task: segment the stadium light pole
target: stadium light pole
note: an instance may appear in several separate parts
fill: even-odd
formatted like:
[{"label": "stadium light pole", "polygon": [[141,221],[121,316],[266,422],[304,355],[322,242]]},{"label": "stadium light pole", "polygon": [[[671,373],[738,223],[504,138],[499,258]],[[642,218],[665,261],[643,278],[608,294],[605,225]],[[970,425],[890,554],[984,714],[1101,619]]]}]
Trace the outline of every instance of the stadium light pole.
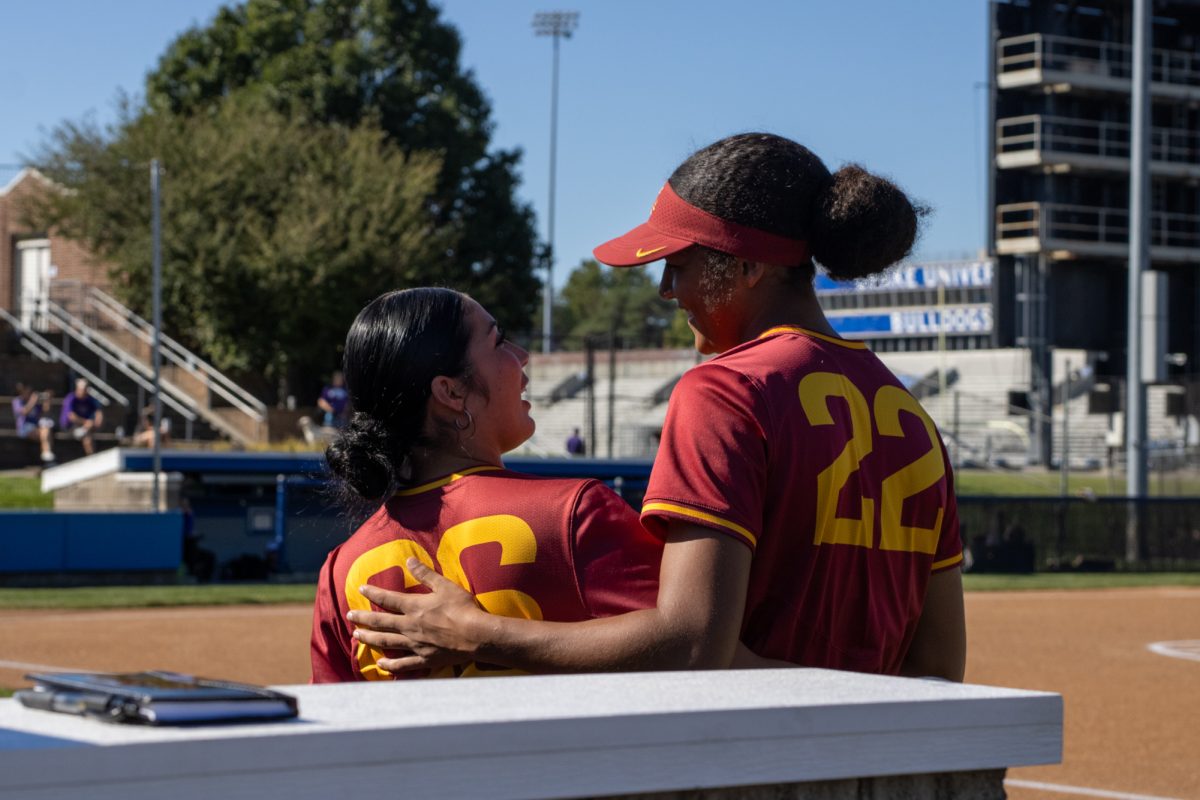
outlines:
[{"label": "stadium light pole", "polygon": [[1149,101],[1149,74],[1151,50],[1151,11],[1149,0],[1133,0],[1132,91],[1131,114],[1129,240],[1129,259],[1127,293],[1126,457],[1127,485],[1130,507],[1127,519],[1126,554],[1128,560],[1136,561],[1138,554],[1138,534],[1139,500],[1147,493],[1145,440],[1147,433],[1145,414],[1145,391],[1142,372],[1142,277],[1149,264]]},{"label": "stadium light pole", "polygon": [[559,58],[560,42],[561,38],[570,38],[578,23],[579,13],[568,11],[536,12],[532,23],[536,36],[550,36],[553,40],[553,61],[552,76],[550,166],[549,176],[548,247],[543,303],[542,352],[547,353],[552,350],[552,336],[553,270],[554,258],[556,167]]}]

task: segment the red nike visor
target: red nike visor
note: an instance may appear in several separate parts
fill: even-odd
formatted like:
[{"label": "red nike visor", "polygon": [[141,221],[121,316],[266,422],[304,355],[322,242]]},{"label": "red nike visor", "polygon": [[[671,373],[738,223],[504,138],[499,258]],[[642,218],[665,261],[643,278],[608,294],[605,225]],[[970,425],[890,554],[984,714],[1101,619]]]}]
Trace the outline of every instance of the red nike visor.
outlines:
[{"label": "red nike visor", "polygon": [[598,261],[616,267],[637,266],[668,257],[693,245],[700,245],[741,258],[764,263],[789,266],[807,263],[811,259],[807,242],[781,236],[725,220],[686,202],[675,193],[668,182],[660,191],[651,210],[649,220],[626,233],[595,248],[593,253]]}]

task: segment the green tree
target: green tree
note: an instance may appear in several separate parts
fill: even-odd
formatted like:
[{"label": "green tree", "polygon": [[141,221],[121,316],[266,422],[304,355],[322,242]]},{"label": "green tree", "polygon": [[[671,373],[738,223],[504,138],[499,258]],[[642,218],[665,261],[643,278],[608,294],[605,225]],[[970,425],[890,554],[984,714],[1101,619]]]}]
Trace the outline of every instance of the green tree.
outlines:
[{"label": "green tree", "polygon": [[614,331],[625,347],[644,347],[675,346],[667,337],[675,311],[674,304],[659,297],[657,284],[643,267],[614,269],[602,266],[593,260],[586,260],[572,272],[560,295],[555,323],[564,349],[581,349],[587,336],[606,343]]},{"label": "green tree", "polygon": [[436,225],[428,209],[441,163],[435,154],[417,151],[406,154],[386,141],[378,127],[367,123],[353,129],[290,119],[246,96],[222,105],[212,116],[137,115],[129,111],[106,133],[86,124],[60,127],[41,164],[68,191],[51,193],[33,213],[67,235],[90,243],[100,256],[119,265],[117,290],[137,308],[149,308],[151,260],[148,163],[155,156],[166,166],[162,193],[164,326],[210,356],[220,368],[267,377],[265,388],[325,372],[358,308],[385,288],[438,281],[437,265],[459,236],[453,226]]},{"label": "green tree", "polygon": [[146,82],[145,101],[122,100],[117,122],[103,129],[85,121],[60,125],[31,161],[70,191],[53,194],[35,213],[41,224],[75,236],[115,266],[119,294],[138,310],[148,310],[149,218],[148,161],[157,157],[164,166],[164,281],[168,331],[196,345],[223,367],[309,385],[330,368],[352,316],[366,300],[389,288],[432,283],[466,289],[509,327],[519,328],[539,304],[540,284],[533,270],[535,242],[532,211],[516,200],[518,151],[490,150],[490,108],[473,75],[459,66],[460,38],[428,0],[252,0],[222,9],[210,24],[187,31],[171,44]]},{"label": "green tree", "polygon": [[147,80],[147,104],[152,111],[180,115],[210,113],[238,92],[251,91],[285,115],[354,127],[369,119],[380,126],[388,140],[406,151],[439,152],[442,162],[431,207],[438,224],[455,226],[462,234],[440,261],[441,283],[467,289],[504,323],[515,328],[531,315],[539,300],[540,282],[532,270],[536,240],[531,209],[515,200],[519,152],[488,149],[492,128],[490,105],[471,72],[460,67],[461,38],[428,0],[252,0],[221,10],[208,26],[187,31],[171,45]]}]

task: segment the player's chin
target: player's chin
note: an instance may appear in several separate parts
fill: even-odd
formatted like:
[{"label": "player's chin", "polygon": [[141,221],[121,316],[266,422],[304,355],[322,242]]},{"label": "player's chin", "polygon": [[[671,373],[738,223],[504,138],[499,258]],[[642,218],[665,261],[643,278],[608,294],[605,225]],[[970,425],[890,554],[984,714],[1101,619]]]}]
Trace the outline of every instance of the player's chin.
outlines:
[{"label": "player's chin", "polygon": [[705,355],[710,355],[719,353],[720,351],[717,346],[700,331],[693,329],[694,333],[694,346],[698,353]]},{"label": "player's chin", "polygon": [[536,421],[527,412],[523,421],[523,437],[520,444],[522,444],[529,440],[533,435],[536,430]]}]

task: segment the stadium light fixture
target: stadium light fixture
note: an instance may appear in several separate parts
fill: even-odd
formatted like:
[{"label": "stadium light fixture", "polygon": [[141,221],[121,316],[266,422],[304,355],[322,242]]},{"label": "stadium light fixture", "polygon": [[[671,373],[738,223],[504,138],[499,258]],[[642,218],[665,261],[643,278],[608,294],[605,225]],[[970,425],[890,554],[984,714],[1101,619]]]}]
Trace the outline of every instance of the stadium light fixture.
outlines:
[{"label": "stadium light fixture", "polygon": [[578,23],[579,13],[572,11],[535,12],[532,25],[537,36],[550,36],[553,40],[552,96],[551,101],[551,126],[548,225],[546,272],[543,301],[542,352],[547,353],[552,349],[553,264],[556,255],[554,249],[557,130],[558,85],[559,65],[559,44],[561,39],[570,38]]}]

